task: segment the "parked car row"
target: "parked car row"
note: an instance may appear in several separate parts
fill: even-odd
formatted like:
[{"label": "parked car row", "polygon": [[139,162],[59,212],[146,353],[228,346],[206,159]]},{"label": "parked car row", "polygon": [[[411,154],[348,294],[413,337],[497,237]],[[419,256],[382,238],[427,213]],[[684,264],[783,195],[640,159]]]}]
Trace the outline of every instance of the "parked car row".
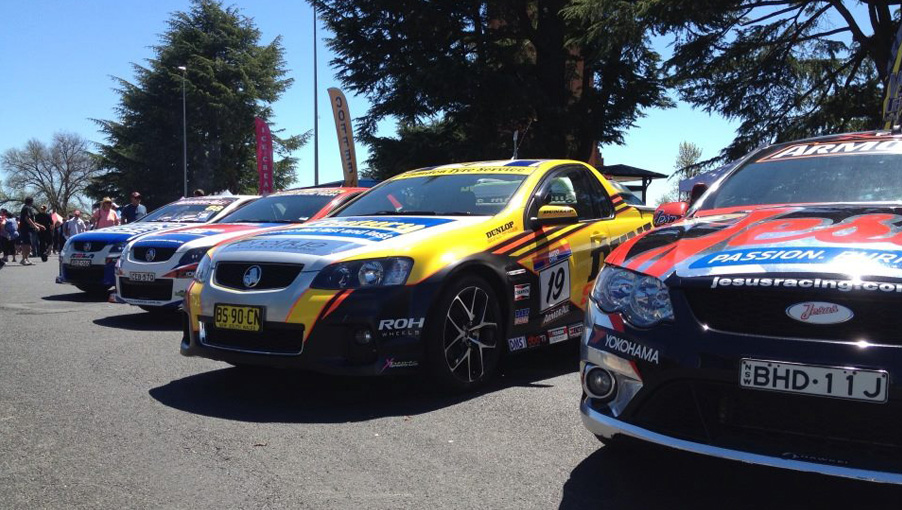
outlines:
[{"label": "parked car row", "polygon": [[258,197],[186,199],[160,209],[138,224],[76,235],[64,249],[59,280],[90,290],[116,285],[119,300],[154,311],[179,308],[185,313],[181,353],[232,363],[368,376],[425,371],[438,386],[458,391],[472,390],[490,381],[502,357],[570,340],[580,341],[581,410],[585,426],[607,444],[630,437],[694,452],[771,466],[902,484],[902,405],[900,316],[894,313],[902,292],[902,136],[886,132],[866,132],[782,143],[754,151],[706,189],[696,189],[694,202],[665,204],[653,211],[587,164],[565,160],[512,160],[443,165],[405,172],[370,189],[305,189]]}]

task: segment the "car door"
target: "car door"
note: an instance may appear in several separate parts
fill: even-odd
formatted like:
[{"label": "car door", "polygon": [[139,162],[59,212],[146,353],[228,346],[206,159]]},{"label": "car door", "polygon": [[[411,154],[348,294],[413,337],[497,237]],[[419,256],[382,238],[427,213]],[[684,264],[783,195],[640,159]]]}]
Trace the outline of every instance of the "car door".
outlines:
[{"label": "car door", "polygon": [[[589,168],[579,165],[564,165],[549,172],[539,185],[527,210],[527,219],[537,217],[539,206],[548,205],[573,207],[578,215],[576,221],[569,224],[540,227],[536,229],[536,241],[522,254],[518,262],[535,273],[537,296],[530,301],[541,318],[540,327],[563,324],[581,319],[586,300],[598,262],[593,259],[593,247],[600,246],[609,233],[608,221],[614,218],[614,208],[610,199]],[[550,343],[563,339],[559,327],[548,332]]]}]

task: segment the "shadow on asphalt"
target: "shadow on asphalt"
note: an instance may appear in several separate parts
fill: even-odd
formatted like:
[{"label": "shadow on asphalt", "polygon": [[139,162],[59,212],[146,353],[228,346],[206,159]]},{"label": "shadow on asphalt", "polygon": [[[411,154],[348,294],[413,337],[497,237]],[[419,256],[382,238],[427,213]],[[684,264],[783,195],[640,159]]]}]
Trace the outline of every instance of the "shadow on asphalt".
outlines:
[{"label": "shadow on asphalt", "polygon": [[815,509],[848,508],[897,508],[902,498],[902,488],[753,465],[702,456],[635,441],[629,441],[600,449],[588,457],[575,468],[564,486],[560,510],[595,508],[609,510],[646,508],[689,509],[755,509],[810,508]]},{"label": "shadow on asphalt", "polygon": [[576,371],[578,366],[578,347],[574,345],[558,345],[543,351],[526,353],[504,360],[498,377],[481,391],[467,394],[449,395],[436,390],[424,376],[370,377],[339,377],[299,371],[243,368],[229,368],[193,375],[150,390],[148,394],[163,404],[184,411],[211,417],[251,422],[306,423],[335,423],[364,421],[384,417],[417,415],[457,404],[508,387],[525,386],[541,388],[550,386],[539,381]]},{"label": "shadow on asphalt", "polygon": [[98,302],[106,302],[108,298],[108,293],[89,293],[81,291],[71,293],[43,296],[41,299],[48,301],[55,301],[81,303]]},{"label": "shadow on asphalt", "polygon": [[99,318],[93,321],[96,325],[112,328],[134,331],[181,331],[182,328],[181,317],[179,313],[153,313],[138,311],[140,312]]}]

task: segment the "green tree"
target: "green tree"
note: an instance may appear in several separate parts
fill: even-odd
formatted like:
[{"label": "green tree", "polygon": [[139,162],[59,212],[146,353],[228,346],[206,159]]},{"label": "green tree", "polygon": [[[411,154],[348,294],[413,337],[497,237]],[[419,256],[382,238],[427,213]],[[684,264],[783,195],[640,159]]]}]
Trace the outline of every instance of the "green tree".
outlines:
[{"label": "green tree", "polygon": [[[356,126],[361,140],[371,145],[370,175],[384,177],[415,166],[467,160],[509,158],[513,152],[513,132],[520,134],[519,157],[568,157],[587,161],[597,144],[622,143],[624,133],[642,114],[643,108],[668,106],[657,53],[651,49],[646,27],[631,15],[631,2],[606,0],[604,11],[569,9],[579,2],[564,0],[370,0],[312,0],[334,36],[327,42],[336,55],[332,63],[344,87],[368,97],[372,105]],[[401,125],[396,139],[375,136],[377,121],[395,117]]]},{"label": "green tree", "polygon": [[34,196],[38,204],[46,204],[53,210],[65,215],[72,207],[77,205],[92,179],[100,174],[96,156],[89,151],[89,142],[79,135],[72,133],[56,133],[49,145],[35,139],[29,140],[22,149],[9,149],[0,156],[0,165],[7,175],[4,185],[7,191],[0,190],[0,202],[20,202],[27,196]]},{"label": "green tree", "polygon": [[684,179],[693,177],[705,171],[709,167],[704,162],[700,162],[702,155],[702,149],[697,145],[691,142],[685,141],[681,141],[678,147],[678,151],[674,166],[674,172],[669,176],[668,180],[673,180],[672,189],[658,199],[658,204],[675,201],[679,200],[679,181]]},{"label": "green tree", "polygon": [[667,0],[646,0],[642,14],[661,31],[675,36],[674,54],[667,64],[682,99],[707,111],[740,121],[736,139],[721,154],[722,161],[736,159],[761,144],[827,133],[878,128],[880,124],[883,94],[894,37],[899,26],[899,14],[890,12],[899,2],[882,0],[852,3],[833,0],[800,1],[786,0],[731,0],[727,1]]},{"label": "green tree", "polygon": [[[257,188],[254,117],[272,118],[271,104],[289,87],[280,37],[265,45],[259,43],[261,35],[252,20],[214,0],[193,0],[190,12],[174,12],[159,45],[153,46],[154,56],[144,65],[133,64],[135,82],[116,77],[120,99],[117,120],[98,120],[108,142],[100,147],[101,165],[111,171],[94,182],[88,191],[91,196],[125,197],[133,190],[140,190],[149,206],[157,206],[182,196],[183,187],[182,136],[182,89],[184,77],[187,110],[188,190],[199,187],[209,191],[227,189],[234,193],[255,193]],[[301,146],[309,135],[281,137],[273,129],[274,147],[277,155],[274,174],[276,188],[283,188],[294,180],[295,158],[288,157],[289,152]]]}]

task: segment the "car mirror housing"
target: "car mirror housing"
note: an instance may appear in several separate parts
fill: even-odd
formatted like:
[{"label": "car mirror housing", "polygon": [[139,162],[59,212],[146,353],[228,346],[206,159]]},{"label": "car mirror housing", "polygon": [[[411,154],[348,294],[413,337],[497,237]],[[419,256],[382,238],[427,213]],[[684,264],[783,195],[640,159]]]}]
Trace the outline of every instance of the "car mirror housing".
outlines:
[{"label": "car mirror housing", "polygon": [[539,208],[537,217],[530,218],[534,228],[537,228],[552,225],[571,224],[579,221],[578,215],[575,209],[569,206],[545,205]]},{"label": "car mirror housing", "polygon": [[668,202],[659,205],[654,213],[653,220],[653,224],[655,227],[675,222],[684,217],[689,207],[688,202]]}]

